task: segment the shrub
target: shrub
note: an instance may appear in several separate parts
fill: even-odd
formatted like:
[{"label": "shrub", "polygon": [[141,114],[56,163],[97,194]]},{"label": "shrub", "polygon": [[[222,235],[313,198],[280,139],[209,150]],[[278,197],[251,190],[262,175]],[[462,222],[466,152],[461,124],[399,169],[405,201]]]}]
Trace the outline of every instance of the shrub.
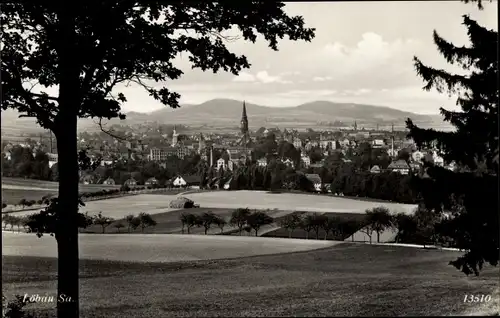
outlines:
[{"label": "shrub", "polygon": [[192,208],[194,205],[194,201],[184,197],[178,197],[170,202],[169,207],[172,208]]},{"label": "shrub", "polygon": [[7,206],[7,205],[4,201],[2,204],[2,209],[6,208]]},{"label": "shrub", "polygon": [[22,206],[22,207],[26,206],[27,200],[23,198],[24,199],[20,199],[18,203],[18,205]]},{"label": "shrub", "polygon": [[38,200],[37,203],[38,204],[40,205],[43,204],[43,200]]},{"label": "shrub", "polygon": [[120,187],[120,191],[125,192],[127,192],[131,190],[129,186],[127,185],[123,185]]},{"label": "shrub", "polygon": [[152,189],[152,187],[151,186],[147,186],[147,189]]}]

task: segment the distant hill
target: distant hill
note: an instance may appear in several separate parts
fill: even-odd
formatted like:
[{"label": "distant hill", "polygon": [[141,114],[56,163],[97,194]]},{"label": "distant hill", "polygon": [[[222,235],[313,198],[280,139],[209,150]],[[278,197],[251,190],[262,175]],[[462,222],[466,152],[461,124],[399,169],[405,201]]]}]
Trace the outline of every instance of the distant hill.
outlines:
[{"label": "distant hill", "polygon": [[[263,126],[268,127],[280,127],[293,128],[325,126],[336,121],[340,121],[350,126],[356,120],[359,127],[364,126],[370,127],[379,124],[383,126],[394,123],[395,127],[403,127],[407,117],[423,127],[441,128],[446,129],[450,125],[443,122],[441,115],[424,115],[407,112],[387,107],[349,103],[338,103],[326,101],[316,101],[292,107],[271,107],[246,103],[249,125],[253,129]],[[168,124],[184,124],[192,126],[233,127],[239,125],[242,109],[242,101],[227,99],[214,99],[197,105],[183,105],[178,109],[165,108],[148,113],[132,112],[127,113],[127,119],[122,121],[112,120],[108,125],[115,123],[130,125],[148,122],[156,122]],[[14,111],[2,111],[2,133],[9,131],[24,131],[38,128],[33,119],[19,119]],[[81,119],[79,123],[79,129],[91,130],[99,129],[92,119]]]}]

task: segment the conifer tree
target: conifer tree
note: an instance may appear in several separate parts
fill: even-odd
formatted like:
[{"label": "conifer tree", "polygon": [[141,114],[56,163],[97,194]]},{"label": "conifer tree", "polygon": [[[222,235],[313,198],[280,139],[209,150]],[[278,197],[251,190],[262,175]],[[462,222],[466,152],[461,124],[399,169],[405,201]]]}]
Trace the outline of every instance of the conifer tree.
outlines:
[{"label": "conifer tree", "polygon": [[[467,74],[453,74],[441,69],[436,69],[426,65],[415,56],[414,62],[417,73],[425,82],[424,90],[435,89],[439,92],[457,96],[457,104],[462,111],[455,111],[440,109],[445,121],[449,122],[455,127],[455,131],[447,132],[419,128],[409,119],[407,120],[408,138],[412,138],[419,148],[434,146],[447,164],[454,161],[459,168],[452,171],[436,166],[429,162],[425,163],[427,178],[418,180],[416,186],[428,208],[439,214],[446,210],[452,212],[452,219],[446,221],[447,233],[451,235],[458,247],[464,249],[466,254],[449,263],[468,275],[472,273],[478,274],[485,262],[494,266],[498,265],[499,255],[498,167],[498,72],[497,31],[490,30],[480,25],[468,16],[463,16],[463,24],[466,28],[470,44],[466,46],[457,46],[445,40],[435,30],[433,36],[434,42],[442,56],[451,64],[460,66]],[[482,9],[480,0],[477,5]]]}]

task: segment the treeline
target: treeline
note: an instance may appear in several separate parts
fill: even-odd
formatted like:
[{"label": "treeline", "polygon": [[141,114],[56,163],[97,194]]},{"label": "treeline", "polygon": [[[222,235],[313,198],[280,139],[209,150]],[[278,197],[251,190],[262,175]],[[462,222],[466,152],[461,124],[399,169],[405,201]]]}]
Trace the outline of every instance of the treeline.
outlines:
[{"label": "treeline", "polygon": [[237,228],[240,236],[244,230],[249,233],[254,231],[256,237],[262,226],[274,223],[274,218],[263,212],[257,211],[252,212],[247,208],[240,208],[233,211],[233,212],[228,220],[221,216],[215,214],[210,211],[201,215],[190,213],[182,213],[179,218],[182,225],[182,233],[184,234],[186,228],[188,235],[192,227],[204,227],[204,233],[207,234],[209,229],[213,226],[217,226],[222,234],[224,227],[228,224]]},{"label": "treeline", "polygon": [[2,155],[2,168],[3,176],[8,177],[14,177],[35,179],[44,180],[51,180],[52,176],[52,172],[49,166],[49,159],[46,153],[40,150],[33,151],[31,148],[23,147],[16,145],[10,151],[10,159],[9,161],[5,155]]},{"label": "treeline", "polygon": [[[351,162],[347,162],[334,166],[317,168],[306,171],[312,173],[318,174],[322,181],[322,192],[355,197],[364,197],[410,204],[417,203],[418,195],[413,186],[417,178],[413,175],[405,175],[395,172],[384,172],[376,174],[360,170]],[[220,176],[222,184],[229,182],[231,190],[280,190],[284,189],[311,192],[316,191],[313,184],[305,175],[304,171],[298,171],[279,162],[272,162],[268,166],[262,167],[255,164],[245,165],[239,167],[231,173],[219,172],[208,173],[202,177],[202,188],[209,186],[208,180],[215,176]]]},{"label": "treeline", "polygon": [[[141,211],[137,216],[130,214],[123,220],[116,220],[113,218],[104,216],[101,211],[96,215],[89,216],[88,213],[80,213],[77,222],[80,230],[87,229],[91,226],[94,225],[100,228],[101,233],[106,233],[106,229],[112,225],[119,233],[122,228],[127,227],[129,233],[139,228],[143,233],[146,228],[156,226],[157,223],[150,214]],[[48,216],[42,213],[35,213],[35,214],[24,216],[18,216],[11,214],[6,214],[2,217],[3,227],[4,231],[9,225],[11,231],[16,226],[19,233],[22,227],[26,231],[31,233],[51,233],[52,228],[46,217]]]}]

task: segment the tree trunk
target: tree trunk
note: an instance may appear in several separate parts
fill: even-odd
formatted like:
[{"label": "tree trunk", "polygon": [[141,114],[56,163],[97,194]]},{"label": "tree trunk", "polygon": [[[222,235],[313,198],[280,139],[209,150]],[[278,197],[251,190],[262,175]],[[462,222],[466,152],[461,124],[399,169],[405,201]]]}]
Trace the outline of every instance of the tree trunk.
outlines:
[{"label": "tree trunk", "polygon": [[256,228],[255,233],[256,238],[258,235],[258,230]]},{"label": "tree trunk", "polygon": [[[62,102],[59,115],[60,122],[65,123],[58,126],[59,130],[56,133],[59,163],[59,193],[58,212],[59,220],[56,230],[56,236],[58,248],[58,300],[63,299],[68,301],[57,301],[57,313],[58,317],[79,317],[79,257],[78,234],[78,227],[76,222],[78,210],[78,176],[77,137],[77,116],[72,110],[73,105]],[[64,81],[61,80],[60,97],[64,97]],[[72,97],[65,97],[69,99]]]},{"label": "tree trunk", "polygon": [[207,234],[208,228],[205,228],[205,232],[204,230],[206,236]]},{"label": "tree trunk", "polygon": [[381,232],[377,231],[377,243],[380,243],[380,233]]},{"label": "tree trunk", "polygon": [[308,239],[309,233],[309,231],[306,231],[306,239]]},{"label": "tree trunk", "polygon": [[59,218],[56,228],[56,236],[58,252],[58,291],[57,314],[58,318],[69,317],[79,317],[79,254],[77,217],[78,209],[79,171],[77,150],[77,121],[78,111],[81,99],[80,90],[80,68],[74,57],[77,50],[76,45],[76,13],[77,8],[74,4],[64,3],[57,10],[59,22],[57,27],[60,31],[60,39],[64,39],[64,44],[56,47],[59,58],[58,72],[59,76],[59,111],[54,121],[54,132],[56,136],[58,155],[59,181],[57,213]]},{"label": "tree trunk", "polygon": [[103,235],[105,232],[105,227],[103,225],[102,230]]},{"label": "tree trunk", "polygon": [[288,237],[291,238],[292,234],[292,231],[289,231],[289,233]]},{"label": "tree trunk", "polygon": [[188,225],[187,230],[187,234],[190,234],[190,228]]},{"label": "tree trunk", "polygon": [[354,234],[356,233],[353,233],[351,237],[352,242],[354,242]]}]

